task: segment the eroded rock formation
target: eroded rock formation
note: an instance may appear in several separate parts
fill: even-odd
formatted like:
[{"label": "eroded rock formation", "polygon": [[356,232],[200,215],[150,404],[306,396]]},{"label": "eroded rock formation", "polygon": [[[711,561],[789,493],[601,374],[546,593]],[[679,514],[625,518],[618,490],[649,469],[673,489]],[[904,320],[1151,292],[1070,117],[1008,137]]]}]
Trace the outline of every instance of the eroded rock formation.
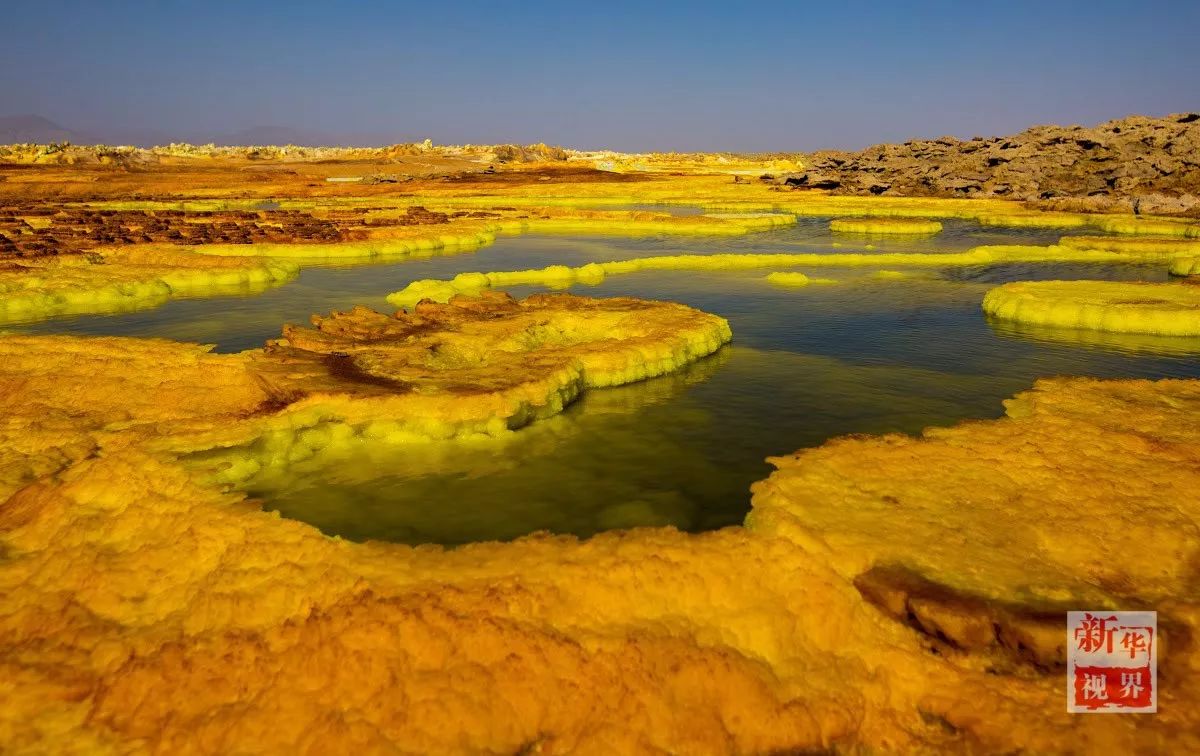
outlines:
[{"label": "eroded rock formation", "polygon": [[1087,128],[1079,126],[1037,126],[1011,136],[961,140],[950,136],[874,146],[858,152],[829,151],[813,153],[807,158],[805,171],[777,179],[787,185],[850,194],[945,197],[997,197],[1043,203],[1059,209],[1200,215],[1200,113],[1185,113],[1158,118],[1131,116]]}]

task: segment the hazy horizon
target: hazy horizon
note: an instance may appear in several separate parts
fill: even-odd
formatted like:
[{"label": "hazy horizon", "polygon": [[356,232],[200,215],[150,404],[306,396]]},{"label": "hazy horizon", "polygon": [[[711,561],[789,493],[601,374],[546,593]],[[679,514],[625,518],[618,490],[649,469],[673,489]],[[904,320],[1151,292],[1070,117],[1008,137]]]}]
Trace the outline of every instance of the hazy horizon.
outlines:
[{"label": "hazy horizon", "polygon": [[619,4],[571,9],[537,2],[501,9],[476,3],[406,4],[263,2],[257,4],[131,1],[114,5],[16,0],[5,4],[9,38],[0,52],[1,116],[34,114],[107,142],[209,141],[227,135],[273,129],[327,137],[329,142],[382,144],[430,139],[439,144],[543,142],[581,149],[764,152],[851,148],[923,137],[1007,134],[1045,123],[1089,125],[1132,114],[1161,115],[1200,108],[1200,53],[1189,37],[1200,21],[1200,2],[1010,4],[984,8],[929,1],[879,7],[869,3],[774,4],[745,11],[707,3]]}]

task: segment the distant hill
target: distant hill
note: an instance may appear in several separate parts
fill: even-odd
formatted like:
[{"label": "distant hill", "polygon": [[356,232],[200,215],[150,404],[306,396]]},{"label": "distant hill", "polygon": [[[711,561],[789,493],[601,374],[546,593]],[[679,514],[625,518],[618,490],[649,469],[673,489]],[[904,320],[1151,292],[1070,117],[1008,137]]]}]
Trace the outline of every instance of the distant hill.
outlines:
[{"label": "distant hill", "polygon": [[42,143],[62,142],[87,143],[87,138],[78,132],[64,127],[39,115],[28,114],[24,115],[0,116],[0,144],[25,143],[29,142]]},{"label": "distant hill", "polygon": [[258,126],[218,135],[199,133],[176,133],[137,126],[124,126],[116,129],[84,132],[65,127],[43,116],[32,114],[0,116],[0,144],[69,142],[79,145],[103,144],[118,145],[130,145],[148,148],[178,142],[189,142],[195,144],[213,143],[220,146],[244,146],[293,145],[310,147],[329,146],[379,146],[415,139],[394,133],[362,134],[334,133],[282,126]]}]

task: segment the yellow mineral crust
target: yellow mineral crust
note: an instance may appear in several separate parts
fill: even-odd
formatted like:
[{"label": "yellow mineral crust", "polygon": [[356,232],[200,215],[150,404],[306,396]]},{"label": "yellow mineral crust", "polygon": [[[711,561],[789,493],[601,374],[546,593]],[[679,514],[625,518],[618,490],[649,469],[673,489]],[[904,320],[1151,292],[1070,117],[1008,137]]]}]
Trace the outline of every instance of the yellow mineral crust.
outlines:
[{"label": "yellow mineral crust", "polygon": [[[213,355],[198,347],[121,339],[7,337],[0,367],[6,421],[24,427],[59,413],[58,443],[81,437],[96,445],[56,472],[8,484],[0,506],[0,741],[11,751],[78,749],[102,752],[352,751],[609,753],[648,752],[728,753],[829,749],[895,751],[1195,750],[1199,746],[1193,649],[1178,640],[1195,629],[1193,492],[1200,481],[1194,414],[1200,407],[1200,383],[1049,381],[1009,403],[1010,420],[972,423],[914,438],[849,439],[778,461],[779,471],[756,489],[751,526],[698,535],[649,528],[588,539],[539,536],[454,549],[346,542],[248,505],[241,496],[207,487],[149,443],[183,425],[248,423],[280,409],[245,355]],[[1081,603],[1094,607],[1152,602],[1168,639],[1161,669],[1160,713],[1152,718],[1068,716],[1053,643],[1062,644],[1061,619],[1037,612]],[[387,339],[387,326],[357,318],[295,336],[291,350]],[[1137,550],[1155,542],[1154,560]]]},{"label": "yellow mineral crust", "polygon": [[[504,294],[491,293],[479,299],[457,299],[447,305],[423,304],[410,314],[385,315],[363,308],[314,320],[315,329],[290,327],[264,350],[207,358],[224,365],[235,364],[254,391],[227,422],[175,421],[170,436],[146,438],[147,449],[187,456],[192,464],[215,480],[233,483],[322,454],[334,454],[359,441],[396,444],[499,435],[559,412],[587,388],[617,385],[668,373],[717,350],[731,338],[726,320],[681,305],[620,298],[591,300],[565,295],[536,295],[517,303]],[[165,341],[158,346],[164,365],[178,360]],[[37,354],[37,341],[12,347]],[[106,355],[115,361],[130,362],[116,354]]]},{"label": "yellow mineral crust", "polygon": [[[534,216],[527,212],[489,220],[460,219],[444,224],[356,228],[354,239],[330,243],[281,243],[176,245],[154,244],[99,248],[91,254],[22,260],[0,268],[0,322],[29,321],[64,314],[109,312],[152,307],[178,296],[204,296],[260,290],[297,276],[296,262],[306,264],[326,260],[359,260],[394,259],[469,251],[491,244],[499,233],[602,233],[634,236],[643,234],[736,235],[775,228],[796,222],[791,214],[757,213],[674,216],[663,213],[590,211],[540,208]],[[373,211],[381,217],[408,213],[404,211]],[[219,258],[247,258],[239,261]]]},{"label": "yellow mineral crust", "polygon": [[1183,283],[1156,283],[1100,281],[1033,281],[1008,283],[990,290],[985,296],[982,305],[985,313],[993,317],[1027,324],[1126,333],[1137,333],[1170,336],[1200,336],[1200,287]]},{"label": "yellow mineral crust", "polygon": [[1090,249],[1139,254],[1151,254],[1160,253],[1171,256],[1200,254],[1200,239],[1195,240],[1176,237],[1161,237],[1135,238],[1116,236],[1067,236],[1060,239],[1059,245],[1081,249]]},{"label": "yellow mineral crust", "polygon": [[1170,274],[1178,276],[1193,276],[1200,275],[1200,258],[1180,258],[1173,261],[1170,270]]},{"label": "yellow mineral crust", "polygon": [[263,259],[225,260],[197,255],[189,248],[144,245],[105,249],[86,256],[70,256],[26,259],[0,267],[0,322],[34,320],[62,314],[108,312],[156,306],[173,297],[235,294],[261,290],[294,278],[299,270],[293,263]]},{"label": "yellow mineral crust", "polygon": [[[1111,725],[1115,738],[1145,737],[1148,751],[1176,749],[1152,733],[1177,730],[1194,743],[1200,730],[1194,703],[1200,698],[1195,642],[1200,606],[1194,575],[1200,552],[1200,516],[1195,491],[1200,482],[1200,444],[1194,417],[1200,410],[1200,381],[1048,379],[1006,403],[1008,418],[926,431],[923,437],[848,438],[772,460],[778,471],[754,486],[753,509],[746,526],[755,534],[786,538],[848,580],[884,612],[956,647],[959,653],[992,657],[996,670],[1026,668],[1022,683],[1045,693],[1045,704],[1028,723],[1012,723],[1012,737],[1049,737],[1039,744],[1024,744],[1035,751],[1091,748],[1035,730],[1068,720],[1061,703],[1065,651],[1062,612],[1071,607],[1113,608],[1154,607],[1162,628],[1160,713],[1152,720]],[[953,726],[993,728],[1006,726],[984,703],[961,696],[939,713]],[[1099,737],[1108,723],[1074,721],[1064,726]]]},{"label": "yellow mineral crust", "polygon": [[1111,233],[1192,238],[1200,238],[1200,224],[1195,223],[1194,219],[1158,218],[1148,218],[1137,216],[1096,216],[1094,223],[1103,230]]},{"label": "yellow mineral crust", "polygon": [[608,276],[647,271],[696,271],[745,270],[778,267],[881,267],[887,266],[946,267],[1042,262],[1112,263],[1137,259],[1156,260],[1171,259],[1171,254],[1158,251],[1120,252],[1059,246],[996,245],[975,247],[965,252],[936,253],[835,253],[672,255],[593,263],[575,267],[556,265],[534,270],[462,273],[449,280],[425,279],[412,282],[404,289],[388,296],[389,303],[401,307],[411,306],[424,299],[442,302],[457,294],[472,295],[491,288],[526,285],[543,285],[555,288],[564,288],[577,284],[600,284]]},{"label": "yellow mineral crust", "polygon": [[844,218],[831,221],[830,226],[831,232],[840,233],[871,235],[930,235],[938,233],[942,230],[942,224],[936,221],[898,218]]},{"label": "yellow mineral crust", "polygon": [[[1200,380],[1040,379],[1033,389],[1006,401],[1007,418],[926,431],[921,438],[897,435],[836,440],[821,447],[770,460],[779,470],[754,487],[754,509],[747,522],[752,531],[782,536],[817,555],[844,577],[859,579],[880,566],[906,572],[948,592],[944,597],[910,595],[910,608],[965,647],[1003,646],[1044,663],[1063,661],[1061,617],[1054,617],[1043,638],[1032,615],[1067,606],[1119,607],[1134,604],[1158,607],[1169,624],[1194,625],[1198,597],[1193,577],[1195,560],[1200,557],[1200,516],[1194,492],[1200,481],[1200,449],[1194,417],[1200,410]],[[956,617],[951,596],[1010,603],[1016,625],[983,632],[965,616]],[[1177,654],[1160,662],[1160,668],[1195,668],[1194,650],[1179,627],[1167,646]],[[1195,692],[1195,678],[1181,671],[1175,683]],[[1028,623],[1029,638],[1003,635],[1020,629]],[[921,615],[920,599],[930,599],[928,619]]]},{"label": "yellow mineral crust", "polygon": [[838,282],[833,279],[811,277],[803,273],[795,272],[774,272],[769,274],[765,277],[768,283],[780,286],[791,287],[803,287],[816,284],[833,284]]},{"label": "yellow mineral crust", "polygon": [[367,239],[329,243],[208,244],[185,248],[195,253],[213,256],[296,258],[303,260],[354,258],[363,259],[415,256],[441,251],[470,251],[491,244],[503,229],[499,223],[459,222],[454,224],[404,227],[386,227],[369,234]]},{"label": "yellow mineral crust", "polygon": [[[738,235],[777,228],[795,223],[795,216],[787,213],[754,212],[738,213],[713,213],[701,215],[673,215],[664,212],[597,210],[533,205],[520,212],[505,209],[494,223],[494,227],[507,233],[570,234],[611,234],[632,236],[666,234],[695,235]],[[363,217],[368,221],[389,219],[403,216],[407,209],[368,210]],[[510,199],[506,198],[501,202],[508,203]]]}]

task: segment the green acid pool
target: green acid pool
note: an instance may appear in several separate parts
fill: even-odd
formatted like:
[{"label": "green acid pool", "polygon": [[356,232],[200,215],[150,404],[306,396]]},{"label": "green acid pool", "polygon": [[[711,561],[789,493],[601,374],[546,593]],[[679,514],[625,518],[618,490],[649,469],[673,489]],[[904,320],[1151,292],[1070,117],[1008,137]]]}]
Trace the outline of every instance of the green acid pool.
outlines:
[{"label": "green acid pool", "polygon": [[[497,441],[364,449],[337,459],[322,459],[254,483],[251,492],[269,508],[349,539],[451,544],[516,537],[541,530],[586,536],[605,529],[670,525],[690,531],[740,523],[749,508],[749,485],[770,473],[767,456],[785,454],[847,433],[917,433],[928,426],[1002,415],[1002,401],[1043,376],[1200,377],[1200,340],[1118,336],[1082,332],[1004,328],[986,321],[979,304],[990,285],[1035,277],[1166,281],[1165,266],[1042,265],[918,270],[903,278],[878,278],[869,270],[821,269],[814,274],[840,280],[837,285],[787,289],[765,283],[766,270],[715,273],[653,272],[614,277],[596,287],[575,287],[575,292],[600,297],[628,295],[682,302],[730,319],[734,344],[675,375],[618,388],[592,391],[561,415]],[[296,282],[254,296],[173,301],[160,308],[118,315],[55,319],[23,328],[28,331],[153,336],[215,344],[221,352],[259,347],[287,322],[306,322],[310,314],[362,305],[390,311],[383,297],[416,279],[449,277],[462,271],[519,269],[679,253],[863,251],[867,241],[830,235],[827,219],[803,219],[794,227],[733,238],[506,237],[475,253],[374,265],[305,268]],[[880,251],[958,251],[982,244],[1050,244],[1062,234],[1056,231],[984,228],[972,223],[948,221],[936,238],[868,242]],[[513,289],[517,297],[535,290]]]}]

